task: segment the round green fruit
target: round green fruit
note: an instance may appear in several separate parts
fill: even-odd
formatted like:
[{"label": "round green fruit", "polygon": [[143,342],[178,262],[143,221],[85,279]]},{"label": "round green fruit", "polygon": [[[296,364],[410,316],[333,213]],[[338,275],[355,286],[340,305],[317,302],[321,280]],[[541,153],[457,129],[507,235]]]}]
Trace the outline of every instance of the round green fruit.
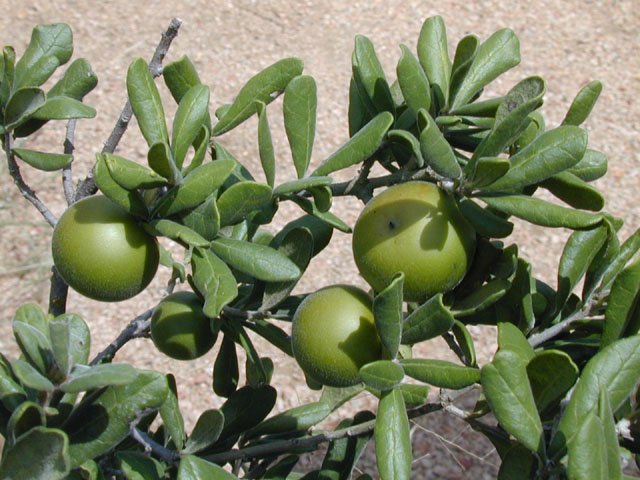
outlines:
[{"label": "round green fruit", "polygon": [[355,262],[361,274],[377,293],[389,285],[395,273],[404,272],[404,294],[405,301],[422,302],[435,294],[449,291],[459,283],[470,267],[475,249],[476,237],[475,232],[461,214],[454,200],[432,183],[413,181],[390,187],[369,201],[357,219],[353,232],[352,245]]},{"label": "round green fruit", "polygon": [[104,196],[98,195],[85,198],[70,206],[59,219],[55,227],[52,238],[52,253],[55,266],[62,278],[76,291],[92,299],[103,301],[120,301],[133,297],[146,288],[156,273],[159,261],[159,250],[155,238],[147,233],[128,212]]},{"label": "round green fruit", "polygon": [[345,387],[360,382],[359,369],[367,363],[381,359],[382,353],[381,343],[375,326],[371,297],[365,292],[353,286],[337,285],[321,289],[307,296],[294,313],[292,329],[292,347],[294,356],[302,369],[310,378],[325,385],[337,387]]},{"label": "round green fruit", "polygon": [[203,301],[192,292],[180,291],[169,295],[163,299],[153,313],[151,321],[151,339],[158,350],[172,358],[180,360],[190,360],[200,357],[209,351],[215,343],[218,334],[211,329],[211,321],[203,312]]}]

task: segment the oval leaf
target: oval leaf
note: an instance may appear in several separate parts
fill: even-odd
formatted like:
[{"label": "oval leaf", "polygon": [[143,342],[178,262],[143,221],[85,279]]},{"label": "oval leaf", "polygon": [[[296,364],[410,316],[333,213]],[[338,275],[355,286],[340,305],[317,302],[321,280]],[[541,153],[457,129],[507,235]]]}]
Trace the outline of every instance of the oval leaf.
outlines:
[{"label": "oval leaf", "polygon": [[164,111],[158,90],[150,73],[148,64],[142,58],[138,58],[131,63],[128,70],[126,83],[129,99],[133,112],[136,117],[139,127],[145,139],[150,147],[157,143],[163,143],[169,146],[169,138],[166,124]]},{"label": "oval leaf", "polygon": [[258,145],[260,161],[267,181],[270,187],[273,187],[275,183],[276,169],[276,163],[271,132],[266,111],[266,107],[264,103],[257,100],[256,105],[258,116]]},{"label": "oval leaf", "polygon": [[238,293],[237,282],[231,271],[227,265],[209,249],[195,248],[191,257],[192,275],[193,281],[195,286],[204,298],[205,302],[203,307],[203,311],[209,318],[216,318],[220,313],[223,307],[227,305],[237,297]]},{"label": "oval leaf", "polygon": [[119,185],[128,190],[143,189],[149,189],[168,185],[167,180],[152,170],[137,163],[116,155],[106,153],[102,155],[111,176]]},{"label": "oval leaf", "polygon": [[60,385],[61,390],[67,393],[77,393],[98,388],[102,388],[111,385],[125,385],[133,381],[137,377],[137,372],[131,365],[123,363],[121,364],[112,363],[96,365],[91,367],[78,366],[72,373],[70,377]]},{"label": "oval leaf", "polygon": [[267,419],[246,433],[245,438],[253,438],[265,435],[296,431],[305,431],[322,421],[331,413],[331,408],[329,404],[323,401],[318,401],[290,409]]},{"label": "oval leaf", "polygon": [[448,55],[447,36],[444,21],[441,16],[434,16],[426,19],[421,28],[417,46],[417,51],[419,60],[431,86],[435,102],[433,110],[437,113],[449,103],[449,98],[451,70],[451,62]]},{"label": "oval leaf", "polygon": [[181,169],[187,152],[190,147],[203,126],[209,121],[209,113],[208,109],[210,92],[208,87],[198,84],[190,88],[182,97],[174,118],[171,141],[171,148],[174,160],[178,169]]},{"label": "oval leaf", "polygon": [[403,367],[392,361],[386,360],[380,360],[363,366],[360,370],[360,376],[367,386],[374,389],[383,391],[390,390],[398,386],[404,377],[404,372]]},{"label": "oval leaf", "polygon": [[468,367],[441,360],[423,359],[403,359],[400,363],[404,370],[405,374],[417,380],[440,388],[453,389],[455,390],[464,388],[480,381],[480,369]]},{"label": "oval leaf", "polygon": [[573,101],[562,123],[564,125],[573,125],[578,126],[586,120],[594,107],[603,88],[602,83],[596,80],[591,82],[581,89],[576,96]]},{"label": "oval leaf", "polygon": [[366,36],[360,35],[356,35],[355,40],[355,45],[352,57],[352,63],[353,77],[357,83],[359,88],[366,96],[377,112],[394,112],[395,108],[391,91],[383,70],[372,43]]},{"label": "oval leaf", "polygon": [[635,335],[638,331],[638,321],[633,319],[639,315],[636,312],[640,304],[640,258],[630,266],[621,272],[616,278],[612,286],[605,313],[605,319],[600,348],[604,348],[616,340],[624,336]]},{"label": "oval leaf", "polygon": [[457,161],[451,146],[447,141],[440,131],[436,123],[426,110],[420,110],[418,113],[418,124],[420,127],[420,144],[422,155],[426,163],[437,173],[449,178],[457,178],[461,176],[462,170]]},{"label": "oval leaf", "polygon": [[221,480],[237,480],[237,477],[228,472],[218,465],[207,461],[194,455],[185,455],[180,460],[177,477],[177,480],[198,480],[202,479]]},{"label": "oval leaf", "polygon": [[18,148],[13,148],[12,153],[34,168],[45,171],[55,171],[61,169],[70,165],[73,160],[73,155],[48,153]]},{"label": "oval leaf", "polygon": [[187,454],[197,453],[215,443],[219,437],[224,425],[224,415],[220,410],[210,409],[202,412],[195,425],[182,453]]},{"label": "oval leaf", "polygon": [[311,158],[316,126],[317,90],[315,80],[310,76],[298,76],[287,85],[284,96],[283,108],[285,128],[298,178],[304,177]]},{"label": "oval leaf", "polygon": [[447,332],[453,324],[454,320],[453,316],[447,307],[443,305],[442,294],[437,294],[411,313],[404,321],[401,342],[404,344],[415,344],[441,335]]},{"label": "oval leaf", "polygon": [[18,438],[15,444],[5,449],[0,469],[0,480],[60,480],[66,478],[70,470],[69,451],[69,441],[66,434],[61,430],[42,427],[36,427]]},{"label": "oval leaf", "polygon": [[579,375],[578,368],[569,355],[564,352],[557,350],[545,350],[537,354],[531,359],[527,365],[527,372],[538,411],[542,413],[548,411],[552,407],[557,406],[577,380]]},{"label": "oval leaf", "polygon": [[381,480],[409,480],[411,476],[412,453],[408,419],[402,393],[396,388],[384,393],[379,403],[378,414],[374,431],[376,451],[376,459]]},{"label": "oval leaf", "polygon": [[394,276],[390,284],[383,290],[375,296],[373,303],[373,309],[376,327],[377,331],[382,343],[392,359],[396,358],[398,351],[402,335],[403,321],[402,306],[403,308],[403,292],[404,274],[401,272]]},{"label": "oval leaf", "polygon": [[398,82],[402,91],[403,96],[409,108],[413,111],[414,115],[421,109],[429,111],[431,104],[431,93],[429,81],[419,62],[410,50],[405,45],[401,45],[402,54],[398,62],[397,69]]},{"label": "oval leaf", "polygon": [[220,213],[220,225],[224,226],[236,224],[252,213],[271,201],[272,193],[272,188],[268,185],[251,181],[245,181],[236,183],[223,192],[218,199],[217,206]]}]

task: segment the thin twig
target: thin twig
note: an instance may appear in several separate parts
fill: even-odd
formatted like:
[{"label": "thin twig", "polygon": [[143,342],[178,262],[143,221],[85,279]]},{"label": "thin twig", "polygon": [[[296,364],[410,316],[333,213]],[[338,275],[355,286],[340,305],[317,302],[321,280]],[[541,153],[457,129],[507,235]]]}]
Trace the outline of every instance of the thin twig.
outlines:
[{"label": "thin twig", "polygon": [[590,317],[593,307],[597,305],[599,299],[594,296],[589,299],[581,309],[575,312],[563,320],[557,323],[537,334],[532,335],[528,339],[531,346],[536,347],[554,338],[559,335],[570,327],[572,323]]},{"label": "thin twig", "polygon": [[[63,187],[66,200],[68,205],[73,204],[75,193],[72,174],[72,166],[70,164],[62,169],[62,175]],[[66,133],[64,144],[64,153],[68,155],[72,155],[74,150],[74,143],[75,131],[77,120],[75,119],[70,119],[67,124]]]},{"label": "thin twig", "polygon": [[15,184],[23,197],[33,204],[50,226],[54,227],[57,222],[57,219],[45,204],[41,201],[33,190],[25,183],[20,171],[20,169],[12,152],[12,143],[13,139],[11,133],[5,133],[4,140],[4,150],[7,158],[8,170]]},{"label": "thin twig", "polygon": [[179,453],[169,449],[158,443],[147,434],[138,429],[137,426],[144,417],[151,412],[147,408],[137,413],[136,417],[130,425],[130,433],[133,439],[142,445],[147,453],[151,453],[165,462],[172,464],[176,462],[179,458]]},{"label": "thin twig", "polygon": [[[165,32],[163,32],[162,37],[149,64],[149,69],[151,74],[154,78],[158,76],[162,73],[162,62],[173,40],[177,35],[179,29],[182,23],[181,18],[173,18]],[[131,119],[133,112],[130,102],[128,98],[115,125],[101,152],[104,153],[113,153],[125,132]],[[97,187],[94,174],[95,164],[90,173],[79,184],[75,196],[76,201],[82,198],[96,193]]]},{"label": "thin twig", "polygon": [[66,310],[66,304],[68,292],[68,286],[64,279],[59,274],[55,266],[52,269],[51,285],[49,295],[49,313],[55,316],[62,315]]}]

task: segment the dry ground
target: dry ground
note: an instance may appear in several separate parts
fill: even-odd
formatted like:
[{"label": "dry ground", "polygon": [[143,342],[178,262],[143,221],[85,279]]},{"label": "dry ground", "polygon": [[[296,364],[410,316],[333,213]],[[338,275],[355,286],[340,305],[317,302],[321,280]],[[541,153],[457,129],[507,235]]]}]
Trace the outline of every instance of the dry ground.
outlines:
[{"label": "dry ground", "polygon": [[[548,81],[544,112],[549,126],[558,125],[577,90],[594,78],[604,82],[604,92],[587,126],[591,146],[608,154],[611,172],[597,184],[606,194],[608,210],[624,218],[623,238],[640,225],[640,203],[637,196],[640,185],[640,107],[636,99],[640,93],[640,11],[637,0],[457,1],[426,2],[414,0],[324,1],[166,1],[114,0],[108,2],[1,0],[0,45],[12,44],[20,54],[28,41],[31,28],[37,23],[68,22],[74,31],[75,55],[89,59],[99,79],[99,86],[85,101],[98,109],[97,119],[78,123],[74,173],[77,180],[86,175],[125,102],[124,80],[128,64],[139,55],[148,59],[172,16],[185,20],[168,56],[168,62],[188,53],[205,83],[211,87],[212,108],[231,101],[244,81],[260,69],[287,55],[304,59],[307,73],[316,77],[319,95],[317,135],[313,163],[317,164],[347,139],[347,95],[353,39],[357,32],[371,37],[389,78],[393,78],[401,42],[413,48],[424,18],[439,13],[446,20],[450,53],[461,36],[473,32],[483,39],[504,25],[513,28],[521,41],[522,63],[491,88],[490,94],[503,94],[518,80],[538,73]],[[14,357],[16,350],[9,327],[13,313],[19,305],[32,301],[46,308],[51,260],[49,249],[50,231],[30,206],[17,194],[2,165],[0,169],[0,244],[5,255],[0,258],[0,277],[5,293],[0,300],[0,351]],[[493,478],[497,472],[490,447],[449,417],[431,417],[417,427],[414,435],[415,479]],[[140,367],[174,372],[189,429],[200,411],[220,404],[211,393],[211,374],[214,352],[190,364],[172,361],[155,354],[147,340],[134,340],[116,357]],[[158,301],[167,275],[163,271],[144,294],[117,305],[95,303],[71,292],[67,308],[82,315],[91,326],[94,352],[100,351],[137,314]],[[522,255],[534,264],[534,273],[554,285],[558,258],[568,232],[561,230],[546,231],[527,225],[518,225],[512,241],[520,243]],[[348,236],[336,234],[331,247],[314,260],[298,289],[306,291],[337,282],[361,284],[352,261]],[[284,386],[276,408],[284,409],[316,397],[305,386],[299,371],[292,361],[277,356],[275,382]],[[256,153],[255,120],[222,137],[221,142],[259,176],[260,171]],[[25,177],[58,215],[64,210],[59,176],[24,170]],[[276,102],[269,111],[282,180],[292,178],[293,170]],[[26,145],[53,151],[60,150],[64,133],[62,125],[48,127]],[[117,153],[143,161],[146,149],[135,126],[128,131]],[[474,330],[482,363],[491,357],[494,340],[493,330]],[[353,225],[360,205],[350,201],[335,201],[334,212]],[[433,341],[420,353],[439,358],[447,354],[445,346]],[[374,472],[374,456],[369,452],[358,466],[362,471]],[[277,225],[282,225],[296,212],[289,208],[277,216]],[[363,397],[354,408],[370,407],[371,402]]]}]

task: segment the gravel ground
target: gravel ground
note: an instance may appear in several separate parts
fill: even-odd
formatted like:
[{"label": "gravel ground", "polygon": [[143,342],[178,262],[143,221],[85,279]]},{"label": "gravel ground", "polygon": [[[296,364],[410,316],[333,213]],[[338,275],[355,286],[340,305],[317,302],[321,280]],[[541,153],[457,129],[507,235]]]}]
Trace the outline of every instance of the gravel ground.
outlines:
[{"label": "gravel ground", "polygon": [[[624,218],[623,239],[640,225],[640,204],[636,198],[640,183],[640,107],[635,97],[640,93],[640,36],[640,10],[636,0],[506,1],[444,1],[433,7],[431,2],[388,0],[311,2],[259,1],[165,1],[113,0],[97,8],[93,2],[24,0],[18,3],[0,0],[4,14],[0,19],[0,45],[10,44],[22,53],[35,23],[69,22],[74,32],[75,56],[88,58],[100,80],[97,88],[85,101],[99,110],[95,121],[80,121],[76,133],[75,179],[85,177],[125,102],[124,80],[128,64],[139,55],[149,60],[161,33],[173,16],[185,20],[167,58],[168,62],[188,53],[211,92],[212,108],[231,101],[244,81],[264,67],[285,56],[297,56],[305,60],[305,71],[316,78],[319,96],[317,134],[312,165],[316,165],[347,139],[348,86],[354,35],[366,34],[373,42],[389,79],[394,77],[400,42],[414,48],[423,19],[439,13],[447,24],[450,53],[463,35],[474,32],[483,40],[500,27],[512,27],[520,39],[522,63],[493,85],[487,95],[503,94],[520,79],[538,73],[548,81],[544,110],[548,126],[558,125],[576,92],[593,78],[603,81],[604,90],[587,126],[591,147],[602,151],[609,157],[610,173],[596,184],[606,194],[608,210]],[[6,293],[0,300],[0,350],[13,357],[17,352],[9,328],[14,309],[28,301],[47,306],[50,231],[14,189],[3,165],[0,169],[0,241],[5,255],[0,260],[0,274]],[[450,416],[432,415],[414,428],[414,477],[424,479],[494,478],[497,460],[489,445]],[[158,356],[143,339],[131,342],[117,355],[119,360],[176,374],[188,429],[196,422],[198,412],[219,405],[210,388],[213,353],[187,364]],[[94,353],[103,349],[131,319],[159,299],[168,274],[162,271],[148,290],[132,300],[115,305],[95,303],[71,292],[68,309],[82,315],[92,327]],[[569,232],[518,224],[512,240],[521,246],[521,254],[533,264],[534,274],[554,285],[559,254]],[[363,285],[352,262],[348,235],[336,234],[330,247],[313,261],[298,290],[306,291],[337,282]],[[272,352],[277,364],[274,382],[285,387],[276,407],[282,410],[318,396],[307,389],[295,363]],[[257,175],[260,171],[255,138],[256,122],[252,119],[220,140]],[[64,208],[58,176],[25,170],[25,177],[58,216]],[[277,105],[269,110],[281,181],[294,175]],[[25,145],[51,151],[60,150],[64,133],[64,125],[48,127]],[[147,149],[135,126],[126,133],[117,153],[129,158],[143,160]],[[494,348],[494,330],[474,329],[481,364],[490,359]],[[336,202],[333,212],[352,225],[361,206],[347,200]],[[420,347],[420,354],[435,358],[450,358],[446,346],[436,341]],[[375,471],[373,450],[367,452],[357,468],[368,473]],[[276,226],[282,225],[297,212],[286,208],[276,217]],[[358,399],[352,409],[371,408],[371,399]]]}]

